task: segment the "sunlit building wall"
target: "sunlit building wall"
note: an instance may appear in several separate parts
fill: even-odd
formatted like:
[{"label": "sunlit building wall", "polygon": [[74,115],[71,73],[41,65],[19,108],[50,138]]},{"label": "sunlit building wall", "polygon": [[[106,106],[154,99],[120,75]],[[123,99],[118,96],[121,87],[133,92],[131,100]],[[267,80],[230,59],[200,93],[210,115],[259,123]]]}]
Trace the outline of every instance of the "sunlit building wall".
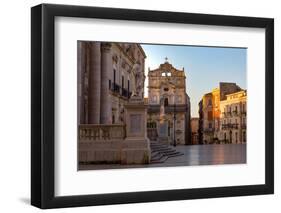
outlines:
[{"label": "sunlit building wall", "polygon": [[234,93],[238,92],[242,90],[239,86],[234,83],[220,82],[219,87],[214,89],[210,92],[204,95],[199,103],[199,131],[198,129],[199,144],[203,144],[222,143],[220,134],[221,130],[221,105],[222,101],[226,100],[228,95]]},{"label": "sunlit building wall", "polygon": [[247,91],[245,90],[241,90],[241,91],[227,95],[226,94],[227,99],[223,101],[222,100],[220,105],[221,111],[221,122],[219,134],[219,140],[223,142],[224,143],[246,143],[247,138],[246,134],[247,124],[246,126],[247,120]]}]

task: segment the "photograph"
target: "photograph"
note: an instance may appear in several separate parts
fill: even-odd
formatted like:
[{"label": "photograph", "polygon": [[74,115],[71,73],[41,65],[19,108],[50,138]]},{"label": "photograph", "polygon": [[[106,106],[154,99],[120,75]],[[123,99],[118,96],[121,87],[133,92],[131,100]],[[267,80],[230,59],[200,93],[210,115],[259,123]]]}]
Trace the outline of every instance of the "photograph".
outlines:
[{"label": "photograph", "polygon": [[87,170],[110,169],[191,166],[217,165],[232,164],[247,164],[246,150],[247,146],[247,47],[207,46],[114,42],[108,41],[91,41],[77,40],[77,126],[78,170]]},{"label": "photograph", "polygon": [[[188,209],[195,199],[204,199],[200,202],[226,197],[223,202],[234,199],[245,203],[231,208],[236,213],[241,206],[251,210],[260,195],[274,194],[274,19],[269,13],[267,18],[253,13],[249,10],[245,13],[210,11],[214,7],[207,4],[205,11],[181,11],[171,8],[161,9],[162,4],[151,7],[152,2],[146,9],[123,7],[119,4],[114,7],[86,5],[41,4],[31,7],[31,29],[31,55],[31,75],[26,75],[30,79],[31,147],[30,174],[25,176],[31,179],[30,204],[42,209],[123,204],[153,202],[157,205],[165,201],[190,200]],[[210,211],[210,205],[200,205],[205,208],[203,212]],[[19,103],[18,96],[7,95]],[[14,131],[13,125],[4,124]],[[230,204],[226,204],[221,208],[225,210]],[[18,108],[19,104],[7,104]],[[198,210],[198,201],[193,209]],[[246,6],[253,9],[252,5]]]}]

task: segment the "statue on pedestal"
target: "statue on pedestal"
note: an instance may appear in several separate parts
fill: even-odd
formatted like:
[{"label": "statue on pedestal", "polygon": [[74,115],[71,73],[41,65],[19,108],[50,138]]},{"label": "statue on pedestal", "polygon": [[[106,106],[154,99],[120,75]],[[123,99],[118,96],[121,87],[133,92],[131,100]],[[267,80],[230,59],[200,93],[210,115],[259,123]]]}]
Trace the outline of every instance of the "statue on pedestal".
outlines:
[{"label": "statue on pedestal", "polygon": [[141,72],[140,65],[139,63],[135,63],[133,66],[132,71],[135,76],[135,81],[134,88],[132,93],[132,97],[134,97],[138,98],[143,99],[143,87],[145,78],[144,77],[143,73]]},{"label": "statue on pedestal", "polygon": [[144,104],[143,93],[143,89],[144,81],[145,77],[142,71],[139,63],[135,63],[132,68],[132,72],[135,77],[135,81],[133,86],[132,95],[128,103],[124,105],[125,107],[125,113],[126,119],[125,117],[126,129],[126,137],[122,145],[121,160],[121,164],[149,164],[151,157],[150,142],[147,136],[147,105]]}]

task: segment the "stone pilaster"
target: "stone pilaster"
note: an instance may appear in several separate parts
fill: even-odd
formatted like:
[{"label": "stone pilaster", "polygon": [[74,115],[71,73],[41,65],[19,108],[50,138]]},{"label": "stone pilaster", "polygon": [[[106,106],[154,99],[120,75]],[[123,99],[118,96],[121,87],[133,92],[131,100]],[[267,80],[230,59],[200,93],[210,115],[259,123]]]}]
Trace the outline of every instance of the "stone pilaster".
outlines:
[{"label": "stone pilaster", "polygon": [[77,47],[77,62],[78,80],[78,120],[79,124],[84,124],[85,122],[85,112],[84,89],[84,75],[86,71],[86,47],[85,42],[79,41],[78,40]]},{"label": "stone pilaster", "polygon": [[112,122],[112,107],[111,98],[109,92],[109,80],[110,72],[112,72],[113,68],[112,63],[111,44],[109,43],[102,43],[101,46],[101,97],[100,101],[101,105],[100,123],[103,124],[111,124]]},{"label": "stone pilaster", "polygon": [[100,42],[91,42],[90,44],[89,42],[90,52],[90,59],[89,64],[90,62],[89,79],[89,93],[88,97],[89,111],[89,123],[92,124],[99,124],[100,122],[100,107],[101,87],[101,53]]}]

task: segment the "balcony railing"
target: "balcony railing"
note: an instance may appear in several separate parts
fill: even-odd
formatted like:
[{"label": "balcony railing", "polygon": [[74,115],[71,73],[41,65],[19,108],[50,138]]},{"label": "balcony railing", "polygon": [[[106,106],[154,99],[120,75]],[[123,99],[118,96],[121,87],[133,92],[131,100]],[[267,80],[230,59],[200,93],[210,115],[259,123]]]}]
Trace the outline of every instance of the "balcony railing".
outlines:
[{"label": "balcony railing", "polygon": [[238,111],[232,111],[232,115],[235,116],[239,115]]},{"label": "balcony railing", "polygon": [[129,97],[129,93],[128,90],[127,90],[123,88],[121,89],[122,93],[122,96],[125,97]]},{"label": "balcony railing", "polygon": [[240,124],[233,124],[229,123],[227,124],[222,124],[222,129],[238,129],[239,125]]},{"label": "balcony railing", "polygon": [[203,131],[205,133],[209,133],[214,132],[215,129],[213,128],[204,128]]},{"label": "balcony railing", "polygon": [[130,97],[132,94],[132,92],[130,92],[126,89],[122,88],[121,91],[122,91],[121,95],[126,98],[130,98]]},{"label": "balcony railing", "polygon": [[232,116],[232,112],[228,111],[229,112],[222,112],[222,114],[224,117],[228,117]]},{"label": "balcony railing", "polygon": [[241,128],[244,129],[248,128],[247,127],[247,125],[245,124],[241,124]]},{"label": "balcony railing", "polygon": [[230,111],[226,112],[224,112],[220,113],[224,116],[222,117],[229,117],[233,116],[246,115],[246,113],[244,110],[243,112],[233,111],[232,112]]},{"label": "balcony railing", "polygon": [[112,84],[110,80],[109,81],[109,89],[115,94],[122,96],[126,98],[130,98],[130,97],[132,93],[133,92],[128,91],[127,89],[123,88],[119,85],[118,84],[113,82]]},{"label": "balcony railing", "polygon": [[126,135],[125,134],[125,125],[121,124],[112,124],[108,125],[104,124],[82,124],[80,125],[79,126],[79,137],[80,141],[100,141],[107,140],[105,141],[112,140],[117,140],[124,139]]},{"label": "balcony railing", "polygon": [[120,86],[119,85],[115,83],[111,83],[110,88],[111,91],[119,94],[120,92]]}]

